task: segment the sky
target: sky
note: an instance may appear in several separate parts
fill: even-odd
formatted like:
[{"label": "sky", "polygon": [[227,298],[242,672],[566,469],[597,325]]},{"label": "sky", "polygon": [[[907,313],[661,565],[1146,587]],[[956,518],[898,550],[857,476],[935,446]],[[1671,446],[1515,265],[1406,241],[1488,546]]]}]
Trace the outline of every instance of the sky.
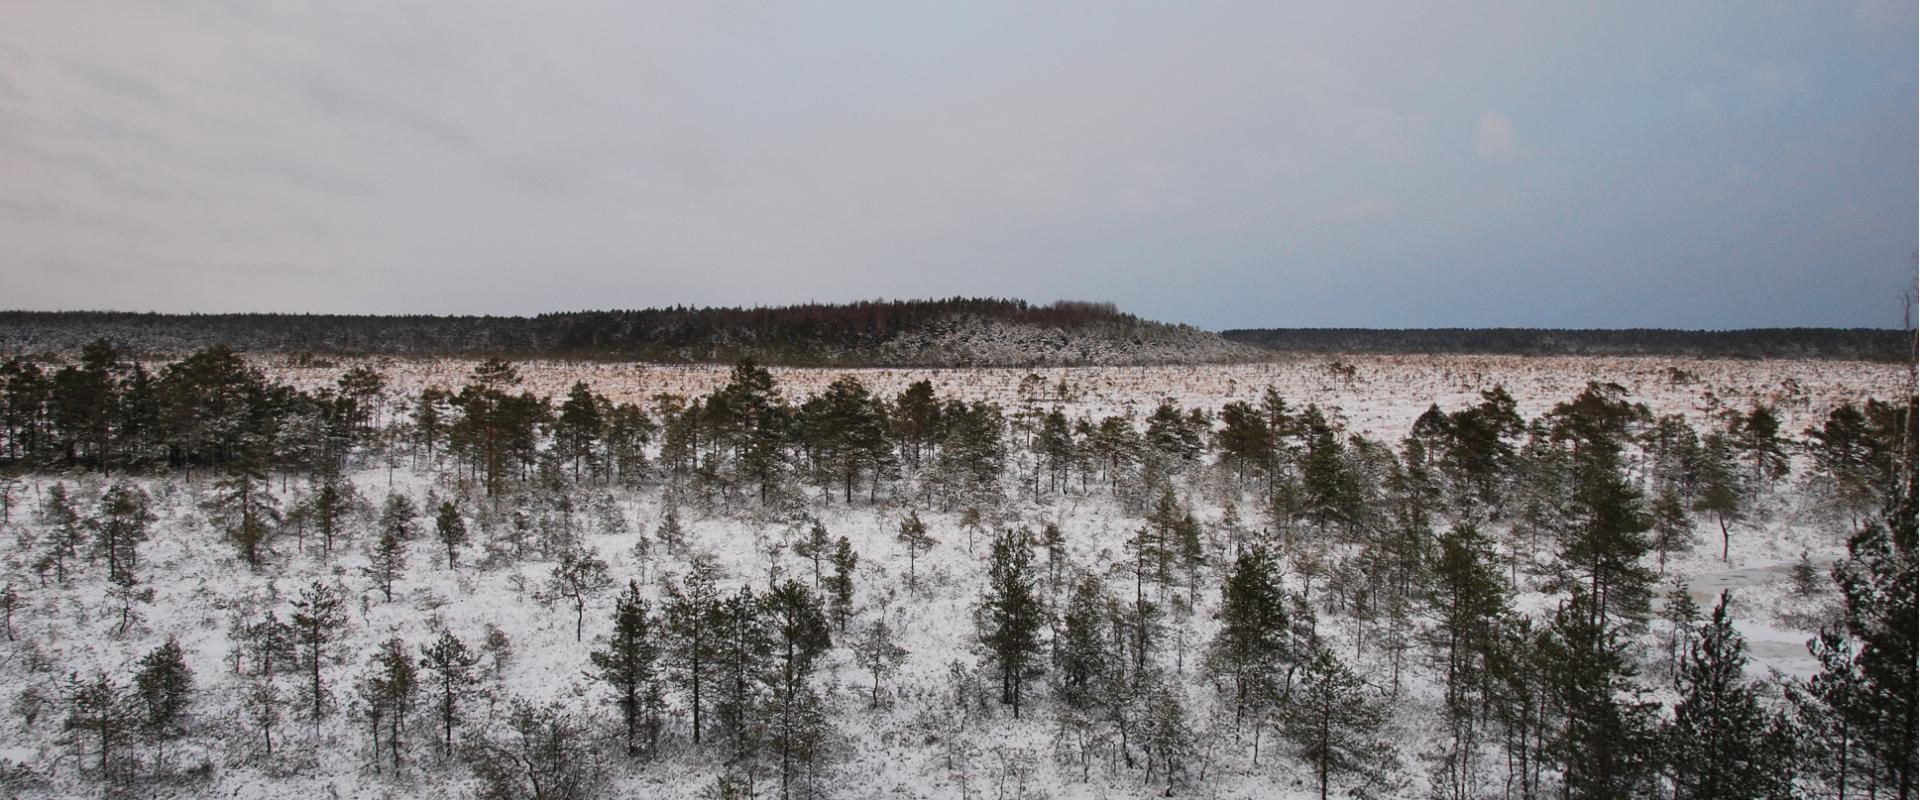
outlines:
[{"label": "sky", "polygon": [[1896,327],[1916,269],[1916,4],[1897,0],[1706,3],[879,2],[753,3],[180,0],[0,0],[0,308],[498,314],[674,305],[749,305],[957,295],[1110,301],[1137,315],[1213,329],[1244,327]]}]

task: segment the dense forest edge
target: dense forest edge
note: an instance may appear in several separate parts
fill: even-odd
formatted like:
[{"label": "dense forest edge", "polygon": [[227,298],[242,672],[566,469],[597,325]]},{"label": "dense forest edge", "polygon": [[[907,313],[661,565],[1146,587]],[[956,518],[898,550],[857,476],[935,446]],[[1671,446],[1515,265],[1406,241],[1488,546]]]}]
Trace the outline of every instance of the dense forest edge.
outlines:
[{"label": "dense forest edge", "polygon": [[105,311],[0,311],[0,351],[9,354],[72,354],[97,337],[111,338],[133,352],[172,356],[221,344],[243,352],[310,353],[324,355],[452,356],[651,361],[665,363],[729,363],[748,355],[763,363],[788,366],[992,366],[1129,362],[1152,363],[1243,360],[1258,352],[1191,327],[1142,320],[1107,303],[1060,301],[1044,305],[1009,299],[959,298],[795,305],[774,307],[660,308],[549,313],[530,317],[488,316],[277,314],[169,314]]},{"label": "dense forest edge", "polygon": [[1731,330],[1478,328],[1396,329],[1327,328],[1228,329],[1220,334],[1227,340],[1280,351],[1321,353],[1524,355],[1658,356],[1716,357],[1753,359],[1810,358],[1896,362],[1913,360],[1914,334],[1908,330],[1864,328],[1762,328]]}]

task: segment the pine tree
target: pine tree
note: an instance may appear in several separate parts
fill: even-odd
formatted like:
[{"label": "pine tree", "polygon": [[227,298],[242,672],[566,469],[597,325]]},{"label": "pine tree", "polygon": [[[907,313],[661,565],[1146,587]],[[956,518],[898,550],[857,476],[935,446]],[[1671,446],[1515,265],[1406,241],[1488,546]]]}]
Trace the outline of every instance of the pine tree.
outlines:
[{"label": "pine tree", "polygon": [[761,598],[746,584],[720,600],[715,614],[716,650],[716,677],[713,708],[718,727],[729,745],[728,757],[735,765],[751,765],[759,754],[765,731],[759,714],[765,703],[764,691],[769,684],[768,663],[773,647]]},{"label": "pine tree", "polygon": [[1023,686],[1030,673],[1038,671],[1037,655],[1040,649],[1039,631],[1045,623],[1043,606],[1035,591],[1031,552],[1020,533],[1010,531],[994,540],[989,569],[989,585],[982,599],[982,628],[980,636],[1001,674],[1001,701],[1012,706],[1014,718],[1019,719]]},{"label": "pine tree", "polygon": [[780,755],[782,796],[786,796],[792,786],[795,760],[807,754],[808,744],[817,738],[817,729],[822,723],[818,709],[818,698],[810,684],[818,659],[831,645],[829,623],[818,599],[800,583],[789,580],[768,591],[764,604],[770,623],[778,670],[774,673],[773,690],[778,713],[774,728],[775,743]]},{"label": "pine tree", "polygon": [[1680,696],[1663,736],[1663,748],[1676,799],[1760,797],[1767,784],[1767,750],[1768,718],[1760,705],[1754,688],[1744,680],[1743,671],[1747,658],[1743,640],[1734,629],[1729,611],[1730,595],[1723,592],[1678,676]]},{"label": "pine tree", "polygon": [[624,727],[626,750],[629,756],[654,752],[665,700],[660,670],[659,630],[649,602],[641,596],[637,583],[629,580],[627,591],[616,599],[611,633],[606,650],[593,652],[589,658],[595,670],[592,676],[604,682],[613,690]]},{"label": "pine tree", "polygon": [[909,570],[908,587],[910,592],[917,591],[916,563],[918,557],[938,543],[928,533],[927,525],[918,518],[917,511],[910,510],[908,516],[901,521],[897,538],[906,545],[909,562]]},{"label": "pine tree", "polygon": [[908,654],[906,650],[897,644],[894,633],[882,615],[862,629],[851,645],[856,663],[874,677],[869,708],[878,708],[883,679],[894,672],[905,660]]},{"label": "pine tree", "polygon": [[687,707],[692,720],[693,740],[697,744],[702,741],[704,714],[713,704],[713,685],[720,654],[720,596],[716,582],[720,570],[710,556],[698,555],[691,560],[689,571],[682,584],[667,583],[665,612],[668,632],[674,645],[667,649],[669,677],[687,693]]},{"label": "pine tree", "polygon": [[584,608],[587,603],[611,587],[614,581],[607,573],[607,564],[589,551],[582,549],[571,549],[562,553],[560,561],[551,572],[546,594],[549,599],[566,599],[576,606],[576,641],[583,640]]},{"label": "pine tree", "polygon": [[109,772],[113,753],[126,736],[133,722],[126,703],[125,688],[112,680],[105,672],[100,672],[90,679],[81,679],[76,672],[69,677],[66,693],[69,711],[64,723],[65,729],[90,739],[98,753],[97,767],[104,776]]},{"label": "pine tree", "polygon": [[1059,697],[1069,708],[1086,711],[1097,703],[1102,682],[1115,668],[1108,640],[1109,624],[1107,609],[1109,601],[1098,578],[1084,574],[1074,584],[1063,613],[1062,628],[1055,645],[1055,662]]},{"label": "pine tree", "polygon": [[154,735],[164,739],[179,735],[184,725],[194,690],[194,679],[177,638],[170,636],[167,641],[141,659],[133,679],[133,686],[142,706],[141,726]]},{"label": "pine tree", "polygon": [[369,544],[367,553],[369,564],[362,568],[362,574],[370,579],[380,588],[384,601],[393,602],[393,586],[402,576],[406,567],[406,542],[399,537],[394,529],[383,526],[378,538]]},{"label": "pine tree", "polygon": [[49,565],[53,568],[57,582],[65,583],[69,562],[77,557],[80,546],[87,541],[87,525],[78,513],[64,483],[56,482],[46,490],[39,509],[39,521],[46,531],[43,540],[43,553],[35,568],[43,573]]},{"label": "pine tree", "polygon": [[313,475],[306,505],[306,518],[313,520],[321,536],[323,557],[329,557],[333,550],[335,541],[343,532],[347,516],[360,498],[351,481],[345,478],[329,461],[327,466]]},{"label": "pine tree", "polygon": [[3,626],[8,641],[15,641],[15,635],[12,623],[12,617],[22,604],[22,598],[15,588],[12,582],[7,582],[0,590],[0,626]]},{"label": "pine tree", "polygon": [[137,487],[125,482],[115,483],[102,497],[97,512],[89,524],[95,534],[96,550],[107,559],[110,580],[131,580],[137,557],[138,546],[147,539],[149,526],[155,521],[155,516],[149,509],[148,496]]},{"label": "pine tree", "polygon": [[1730,549],[1730,526],[1745,519],[1750,501],[1750,485],[1739,471],[1732,443],[1726,438],[1716,433],[1705,438],[1699,475],[1700,494],[1695,506],[1697,510],[1713,515],[1721,531],[1723,540],[1723,562],[1728,562]]},{"label": "pine tree", "polygon": [[1280,733],[1294,746],[1297,754],[1311,764],[1322,800],[1328,797],[1335,777],[1355,776],[1363,788],[1383,779],[1396,761],[1390,744],[1379,737],[1389,712],[1382,702],[1368,693],[1362,680],[1323,647],[1318,649],[1302,668],[1295,701],[1285,705],[1280,716]]},{"label": "pine tree", "polygon": [[372,732],[376,772],[379,764],[381,734],[384,726],[391,763],[397,772],[402,766],[403,737],[418,691],[418,678],[414,662],[403,639],[393,638],[383,643],[369,661],[366,678],[361,687],[361,699]]},{"label": "pine tree", "polygon": [[1571,600],[1556,611],[1547,647],[1545,680],[1560,726],[1549,736],[1546,755],[1562,767],[1565,794],[1572,797],[1603,798],[1631,798],[1645,790],[1653,763],[1653,718],[1657,705],[1643,700],[1633,680],[1635,673],[1626,655],[1626,645],[1617,631],[1609,629],[1590,608],[1592,602],[1584,593],[1576,591]]},{"label": "pine tree", "polygon": [[654,537],[666,548],[668,553],[677,555],[685,551],[686,545],[685,532],[678,515],[677,505],[669,499]]},{"label": "pine tree", "polygon": [[1196,752],[1196,736],[1188,719],[1179,683],[1157,679],[1145,685],[1142,699],[1140,743],[1148,758],[1147,780],[1151,781],[1157,765],[1166,783],[1165,796],[1171,796],[1178,782],[1186,776],[1186,763]]},{"label": "pine tree", "polygon": [[844,633],[854,606],[854,573],[860,558],[845,535],[838,538],[832,558],[835,573],[825,581],[830,601],[830,614],[837,630]]},{"label": "pine tree", "polygon": [[793,543],[792,549],[794,554],[809,561],[813,577],[812,587],[816,592],[820,590],[823,572],[822,563],[831,557],[832,541],[825,526],[816,520],[811,526],[805,537]]},{"label": "pine tree", "polygon": [[249,566],[259,566],[261,559],[260,551],[280,517],[264,467],[256,456],[250,454],[232,464],[229,474],[214,485],[214,492],[206,507],[216,524],[238,548]]},{"label": "pine tree", "polygon": [[326,712],[329,696],[322,679],[323,666],[327,658],[327,649],[341,634],[340,628],[347,622],[340,591],[315,580],[309,587],[302,589],[293,603],[293,610],[289,620],[301,664],[309,679],[306,688],[311,717],[316,726]]},{"label": "pine tree", "polygon": [[464,520],[454,501],[448,500],[441,503],[437,510],[435,524],[436,539],[446,549],[448,570],[456,568],[458,549],[466,543],[469,534]]},{"label": "pine tree", "polygon": [[464,721],[463,703],[473,690],[473,670],[478,661],[478,656],[450,631],[443,630],[433,644],[421,646],[420,666],[431,674],[430,688],[443,734],[443,747],[446,754],[452,754],[454,728]]},{"label": "pine tree", "polygon": [[[1221,590],[1220,628],[1206,654],[1207,670],[1228,685],[1236,726],[1250,716],[1258,719],[1284,699],[1290,684],[1295,660],[1291,648],[1292,634],[1288,602],[1281,580],[1279,566],[1266,548],[1255,544],[1242,551]],[[1256,738],[1254,758],[1258,759]]]}]

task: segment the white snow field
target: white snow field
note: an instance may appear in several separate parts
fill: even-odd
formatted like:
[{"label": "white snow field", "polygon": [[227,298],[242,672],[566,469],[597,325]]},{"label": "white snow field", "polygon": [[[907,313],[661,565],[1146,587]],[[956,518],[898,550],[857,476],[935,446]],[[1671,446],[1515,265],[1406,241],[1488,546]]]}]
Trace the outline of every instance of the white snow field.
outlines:
[{"label": "white snow field", "polygon": [[[614,592],[599,595],[586,609],[585,641],[575,642],[573,611],[535,597],[554,564],[533,554],[516,563],[486,560],[483,524],[451,571],[430,532],[412,541],[391,603],[362,575],[372,518],[357,517],[354,536],[328,558],[289,531],[273,539],[263,567],[250,570],[200,510],[211,476],[134,476],[152,497],[158,518],[138,569],[152,596],[125,630],[102,567],[84,568],[64,585],[43,584],[28,567],[41,528],[31,510],[53,482],[65,482],[85,512],[108,484],[100,475],[22,475],[11,518],[0,531],[6,578],[21,594],[11,641],[0,642],[0,765],[13,797],[56,797],[403,798],[469,797],[480,788],[467,766],[439,756],[432,711],[423,700],[411,722],[406,767],[376,771],[364,724],[352,714],[352,693],[378,643],[399,636],[415,651],[445,628],[477,648],[491,625],[508,634],[511,658],[481,661],[480,696],[459,740],[502,728],[511,697],[557,701],[590,719],[603,743],[601,797],[695,797],[711,788],[723,764],[713,747],[694,747],[675,691],[659,757],[637,762],[617,753],[617,714],[605,687],[588,679],[589,653],[606,645]],[[1115,798],[1163,796],[1165,780],[1100,756],[1083,765],[1063,731],[1044,676],[1030,684],[1031,701],[1018,721],[999,705],[955,704],[955,666],[969,674],[983,662],[973,614],[987,580],[988,534],[969,534],[958,512],[918,507],[938,544],[918,562],[919,595],[903,588],[908,559],[895,534],[911,498],[823,502],[810,490],[808,512],[859,552],[856,621],[889,615],[909,656],[883,685],[881,708],[868,709],[870,682],[838,636],[816,679],[838,737],[818,783],[835,798]],[[1796,437],[1840,402],[1903,397],[1909,378],[1903,365],[1818,361],[1749,361],[1643,358],[1393,356],[1302,359],[1222,366],[911,370],[772,370],[784,397],[800,398],[849,373],[887,398],[923,377],[942,395],[1065,410],[1067,416],[1146,415],[1163,399],[1210,410],[1275,389],[1296,408],[1312,403],[1340,412],[1349,430],[1395,445],[1429,403],[1452,411],[1475,403],[1481,390],[1504,385],[1529,420],[1594,381],[1617,383],[1656,414],[1683,413],[1698,429],[1716,425],[1715,414],[1765,401],[1780,411],[1783,432]],[[1740,626],[1755,657],[1749,675],[1811,673],[1804,642],[1835,596],[1796,599],[1786,588],[1787,567],[1804,553],[1823,566],[1845,556],[1845,527],[1814,512],[1793,478],[1732,534],[1731,558],[1720,561],[1717,525],[1697,518],[1700,546],[1669,563],[1664,580],[1683,580],[1707,609],[1720,588],[1733,587]],[[130,743],[124,751],[175,776],[112,789],[93,775],[91,743],[62,729],[60,690],[69,674],[103,670],[125,682],[138,659],[172,635],[185,647],[196,681],[190,734],[163,747]],[[289,704],[268,757],[257,730],[242,718],[244,680],[234,675],[233,625],[273,609],[285,618],[291,597],[315,580],[345,589],[349,620],[324,672],[338,700],[317,726]],[[1217,574],[1192,615],[1174,620],[1161,659],[1182,690],[1199,746],[1177,795],[1228,798],[1317,798],[1313,772],[1269,735],[1258,764],[1195,664],[1216,628]],[[661,577],[685,573],[686,563],[656,547],[643,559],[634,546],[661,522],[659,489],[581,488],[571,520],[620,586],[632,578],[659,606]],[[770,570],[811,581],[811,568],[789,551],[769,551],[805,532],[789,520],[766,517],[746,507],[681,507],[691,550],[712,554],[725,569],[725,586],[766,585]],[[1090,493],[1032,499],[1017,491],[984,521],[987,530],[1059,525],[1074,567],[1111,576],[1127,534],[1142,524],[1095,485]],[[728,368],[594,363],[521,362],[527,389],[558,398],[576,379],[617,401],[706,393],[726,382]],[[1428,753],[1440,735],[1434,670],[1411,661],[1388,728],[1401,762],[1392,782],[1371,787],[1373,797],[1424,797]],[[351,476],[375,510],[390,492],[403,492],[427,509],[434,498],[461,496],[470,519],[488,512],[450,464],[402,457],[396,466],[365,458]],[[396,404],[427,386],[458,387],[474,364],[468,360],[348,361],[297,368],[263,359],[269,375],[302,386],[325,386],[351,365],[368,364],[387,374]],[[1341,613],[1321,613],[1322,632],[1373,687],[1386,687],[1386,655]],[[1224,509],[1201,479],[1180,494],[1214,538]],[[1520,604],[1537,612],[1547,602],[1535,578],[1522,573]],[[302,490],[302,478],[274,478],[282,503]],[[1648,660],[1661,651],[1662,622],[1646,632]],[[1644,680],[1656,694],[1670,687],[1651,661]],[[1259,509],[1242,506],[1239,518],[1251,529],[1264,524]],[[778,780],[761,775],[759,796],[779,796]]]}]

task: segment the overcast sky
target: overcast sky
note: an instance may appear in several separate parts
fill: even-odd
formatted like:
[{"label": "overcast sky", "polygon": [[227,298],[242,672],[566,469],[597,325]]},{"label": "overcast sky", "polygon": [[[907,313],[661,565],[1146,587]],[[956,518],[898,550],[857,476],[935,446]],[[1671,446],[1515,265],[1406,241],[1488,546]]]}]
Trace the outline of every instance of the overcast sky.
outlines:
[{"label": "overcast sky", "polygon": [[1139,315],[1215,328],[1283,326],[1497,326],[1610,327],[1897,326],[1916,248],[1916,21],[1913,1],[1662,3],[909,3],[581,2],[154,0],[0,0],[0,308],[481,313],[964,295],[1110,300]]}]

